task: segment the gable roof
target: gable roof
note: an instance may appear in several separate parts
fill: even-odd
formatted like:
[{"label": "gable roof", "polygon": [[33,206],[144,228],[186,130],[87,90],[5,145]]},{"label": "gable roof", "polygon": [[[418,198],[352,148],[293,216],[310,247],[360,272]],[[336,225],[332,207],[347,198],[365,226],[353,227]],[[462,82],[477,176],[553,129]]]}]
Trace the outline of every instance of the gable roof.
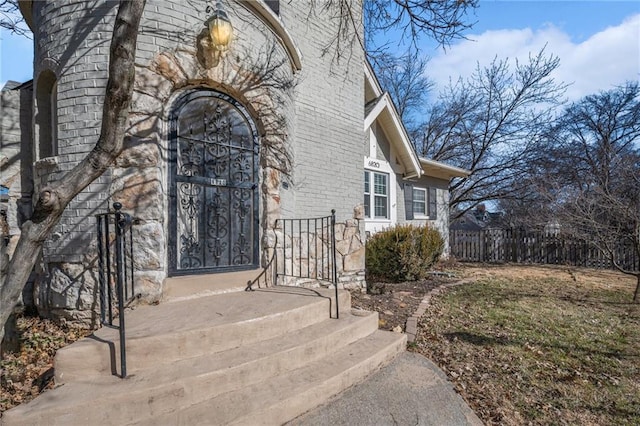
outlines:
[{"label": "gable roof", "polygon": [[365,60],[365,68],[364,72],[365,76],[365,103],[369,103],[373,98],[377,98],[381,96],[384,92],[368,60]]},{"label": "gable roof", "polygon": [[369,62],[365,60],[365,110],[364,131],[368,129],[377,121],[382,127],[390,142],[395,148],[399,158],[406,170],[405,178],[417,178],[424,175],[448,180],[455,177],[468,177],[471,173],[467,170],[445,164],[437,161],[424,158],[419,158],[415,150],[400,116],[388,92],[383,90]]},{"label": "gable roof", "polygon": [[[376,121],[381,125],[391,144],[395,147],[399,159],[405,167],[405,178],[414,178],[418,177],[422,174],[422,170],[419,161],[412,144],[400,117],[388,92],[383,92],[381,87],[369,63],[365,63],[365,109],[364,130],[369,129]],[[372,99],[366,99],[373,96],[377,96]]]}]

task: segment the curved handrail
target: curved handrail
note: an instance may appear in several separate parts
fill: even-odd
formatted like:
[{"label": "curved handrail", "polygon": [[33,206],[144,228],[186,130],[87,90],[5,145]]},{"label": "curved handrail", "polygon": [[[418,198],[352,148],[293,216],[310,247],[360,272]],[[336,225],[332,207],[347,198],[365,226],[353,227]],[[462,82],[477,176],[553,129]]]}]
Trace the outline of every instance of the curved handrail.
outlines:
[{"label": "curved handrail", "polygon": [[[258,288],[262,288],[260,285],[261,280],[264,276],[263,280],[265,284],[265,287],[269,287],[267,272],[271,270],[274,264],[274,260],[276,259],[277,250],[275,247],[270,260],[257,277],[252,280],[249,280],[245,289],[245,291],[254,291],[253,285],[258,284]],[[275,287],[277,284],[277,277],[272,277],[273,282]],[[277,246],[277,239],[276,241],[276,248]]]}]

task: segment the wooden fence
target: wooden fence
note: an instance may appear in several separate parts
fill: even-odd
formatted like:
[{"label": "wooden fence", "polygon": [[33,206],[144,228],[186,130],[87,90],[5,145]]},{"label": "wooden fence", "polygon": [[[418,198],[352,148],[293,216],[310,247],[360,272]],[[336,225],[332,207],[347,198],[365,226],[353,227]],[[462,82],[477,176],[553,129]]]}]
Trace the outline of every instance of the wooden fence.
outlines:
[{"label": "wooden fence", "polygon": [[[472,262],[507,263],[554,264],[591,267],[613,269],[610,259],[594,246],[587,241],[574,239],[561,235],[550,235],[543,232],[532,232],[515,229],[486,229],[478,231],[450,230],[450,243],[451,253],[457,260]],[[639,267],[638,257],[632,246],[621,244],[616,248],[616,257],[618,261],[625,269],[637,271]]]}]

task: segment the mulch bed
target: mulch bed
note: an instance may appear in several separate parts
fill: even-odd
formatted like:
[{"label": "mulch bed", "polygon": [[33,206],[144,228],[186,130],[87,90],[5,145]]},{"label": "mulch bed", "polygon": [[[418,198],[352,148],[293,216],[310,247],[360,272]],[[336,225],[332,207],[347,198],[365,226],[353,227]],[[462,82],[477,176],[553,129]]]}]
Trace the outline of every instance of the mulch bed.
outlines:
[{"label": "mulch bed", "polygon": [[432,276],[425,280],[396,283],[370,283],[368,294],[357,290],[351,291],[352,308],[379,312],[379,329],[394,331],[405,331],[405,325],[408,318],[414,314],[424,296],[434,289],[448,283],[456,281],[456,279],[442,276]]}]

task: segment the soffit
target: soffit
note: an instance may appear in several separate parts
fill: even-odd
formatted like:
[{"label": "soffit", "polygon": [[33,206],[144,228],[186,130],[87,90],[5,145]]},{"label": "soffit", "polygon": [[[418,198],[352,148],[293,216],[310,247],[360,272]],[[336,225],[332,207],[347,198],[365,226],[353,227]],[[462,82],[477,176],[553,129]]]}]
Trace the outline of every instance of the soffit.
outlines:
[{"label": "soffit", "polygon": [[424,175],[449,180],[456,177],[464,178],[469,176],[471,172],[467,170],[436,161],[424,158],[420,158],[420,162]]},{"label": "soffit", "polygon": [[374,123],[378,123],[386,135],[392,147],[396,153],[405,170],[405,177],[415,178],[421,175],[422,169],[419,162],[407,133],[388,93],[386,92],[367,108],[368,112],[364,122],[364,130],[367,131]]}]

